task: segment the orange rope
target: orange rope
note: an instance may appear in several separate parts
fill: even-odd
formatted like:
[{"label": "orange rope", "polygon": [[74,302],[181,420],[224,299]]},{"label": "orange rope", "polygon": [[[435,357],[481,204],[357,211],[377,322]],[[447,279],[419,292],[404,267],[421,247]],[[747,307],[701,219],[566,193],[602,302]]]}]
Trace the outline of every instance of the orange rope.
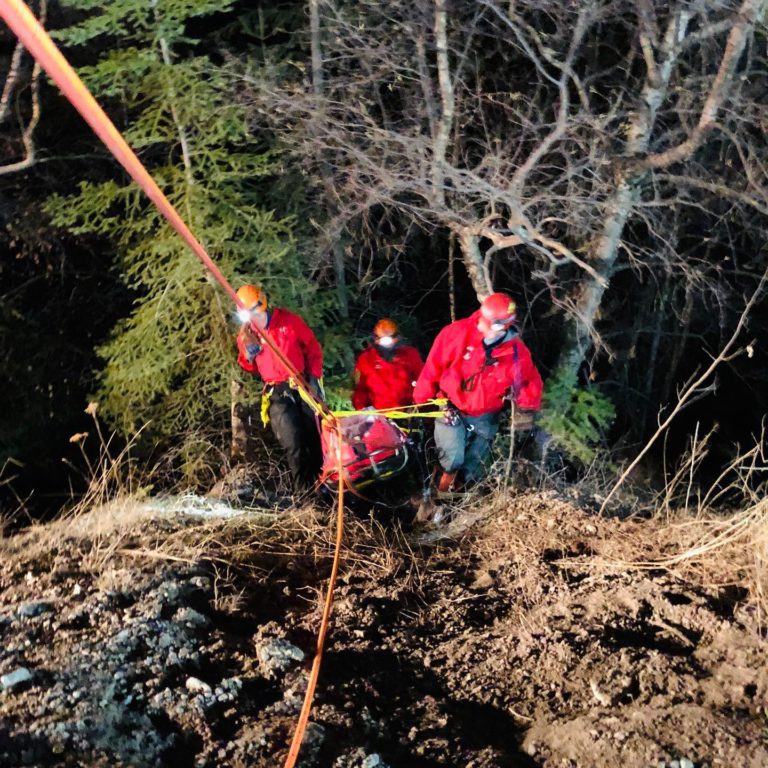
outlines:
[{"label": "orange rope", "polygon": [[[317,642],[317,649],[312,665],[307,689],[297,725],[283,768],[294,768],[299,754],[308,722],[320,669],[333,602],[333,594],[338,573],[343,533],[344,511],[344,495],[343,464],[341,454],[341,443],[338,443],[338,451],[337,455],[339,476],[335,548],[334,555]],[[339,428],[339,437],[341,440],[341,432]]]},{"label": "orange rope", "polygon": [[[141,187],[161,213],[210,272],[238,307],[245,308],[226,278],[197,239],[115,126],[100,106],[26,4],[20,0],[0,0],[0,15],[29,52],[39,63],[135,182]],[[339,479],[339,495],[335,552],[318,639],[317,650],[311,670],[309,685],[285,768],[292,768],[295,764],[307,724],[320,667],[333,600],[333,591],[338,571],[343,531],[343,509],[344,484],[340,470]],[[275,343],[268,331],[254,327],[300,387],[313,402],[316,410],[338,430],[340,441],[342,437],[338,423],[326,404],[313,395],[305,380]],[[339,452],[339,462],[341,470],[341,457]]]}]

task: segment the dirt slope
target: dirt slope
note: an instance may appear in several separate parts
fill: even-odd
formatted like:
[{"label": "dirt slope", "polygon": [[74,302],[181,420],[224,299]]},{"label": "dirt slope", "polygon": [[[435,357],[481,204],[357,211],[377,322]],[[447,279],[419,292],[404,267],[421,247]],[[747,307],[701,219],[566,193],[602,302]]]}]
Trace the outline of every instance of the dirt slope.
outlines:
[{"label": "dirt slope", "polygon": [[[608,542],[654,542],[656,523],[597,519],[556,498],[531,495],[509,500],[457,537],[425,548],[364,523],[353,524],[331,637],[301,765],[345,768],[469,766],[627,766],[768,766],[768,652],[753,611],[738,590],[704,586],[658,571],[628,571],[596,565]],[[243,518],[202,524],[174,515],[144,515],[121,528],[117,547],[112,530],[43,528],[3,545],[0,583],[0,675],[29,671],[28,680],[6,679],[0,697],[0,766],[273,766],[281,764],[301,700],[319,616],[318,598],[328,568],[327,547],[305,544],[318,530],[316,513],[296,515],[293,529],[249,528]]]}]

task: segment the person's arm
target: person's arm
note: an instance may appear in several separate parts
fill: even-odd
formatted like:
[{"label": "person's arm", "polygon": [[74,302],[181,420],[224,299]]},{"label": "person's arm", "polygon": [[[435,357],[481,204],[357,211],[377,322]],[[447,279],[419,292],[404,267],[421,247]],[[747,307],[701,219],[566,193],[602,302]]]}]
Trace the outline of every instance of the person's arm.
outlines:
[{"label": "person's arm", "polygon": [[543,391],[543,382],[540,374],[533,361],[529,350],[522,341],[518,341],[518,361],[519,381],[515,385],[515,402],[516,408],[523,410],[538,411],[541,407]]},{"label": "person's arm", "polygon": [[418,379],[424,367],[424,363],[418,350],[414,347],[410,347],[407,361],[410,379],[414,382]]},{"label": "person's arm", "polygon": [[439,390],[439,383],[445,368],[445,350],[449,333],[450,325],[441,331],[436,338],[428,355],[425,363],[417,379],[413,395],[415,403],[422,404],[435,397]]},{"label": "person's arm", "polygon": [[366,378],[363,373],[361,362],[362,362],[362,354],[357,361],[354,369],[353,376],[355,384],[352,396],[352,403],[355,410],[362,410],[371,404],[371,399],[367,384]]},{"label": "person's arm", "polygon": [[241,368],[247,372],[253,374],[258,374],[258,369],[256,363],[256,358],[261,350],[261,345],[255,333],[248,328],[245,324],[239,332],[236,340],[238,351],[238,356],[237,361]]},{"label": "person's arm", "polygon": [[318,380],[321,380],[323,376],[323,356],[322,349],[314,334],[307,324],[300,317],[296,316],[299,340],[302,346],[304,357],[304,369],[303,374],[308,377],[313,377]]}]

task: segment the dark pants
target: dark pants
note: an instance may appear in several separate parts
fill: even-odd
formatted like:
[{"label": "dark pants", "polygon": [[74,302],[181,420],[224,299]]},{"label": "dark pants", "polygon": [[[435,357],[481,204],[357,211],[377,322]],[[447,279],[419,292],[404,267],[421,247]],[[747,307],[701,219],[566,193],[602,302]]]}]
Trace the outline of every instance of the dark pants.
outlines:
[{"label": "dark pants", "polygon": [[440,464],[445,472],[463,471],[464,481],[469,484],[480,481],[486,472],[493,441],[499,426],[499,413],[494,413],[475,417],[461,414],[461,418],[456,425],[447,424],[442,418],[436,420],[434,434]]},{"label": "dark pants", "polygon": [[304,490],[311,488],[318,478],[322,464],[320,437],[315,415],[294,390],[282,393],[274,392],[271,397],[269,408],[269,417],[272,430],[277,440],[286,453],[289,467],[297,489]]}]

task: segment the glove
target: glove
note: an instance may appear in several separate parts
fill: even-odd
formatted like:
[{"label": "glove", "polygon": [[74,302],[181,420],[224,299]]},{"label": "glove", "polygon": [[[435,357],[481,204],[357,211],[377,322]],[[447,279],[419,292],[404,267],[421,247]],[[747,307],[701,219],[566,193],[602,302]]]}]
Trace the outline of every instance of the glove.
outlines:
[{"label": "glove", "polygon": [[446,425],[451,426],[458,426],[461,422],[461,418],[460,413],[453,404],[449,403],[443,408],[443,420]]},{"label": "glove", "polygon": [[309,376],[307,380],[309,387],[312,392],[320,401],[325,402],[325,396],[323,384],[322,379],[314,376]]},{"label": "glove", "polygon": [[262,347],[256,343],[247,343],[245,346],[245,355],[248,362],[252,363],[258,354],[262,351]]},{"label": "glove", "polygon": [[252,363],[255,358],[262,350],[262,346],[259,337],[253,331],[248,323],[246,323],[241,326],[240,337],[244,344],[245,355],[248,362]]}]

